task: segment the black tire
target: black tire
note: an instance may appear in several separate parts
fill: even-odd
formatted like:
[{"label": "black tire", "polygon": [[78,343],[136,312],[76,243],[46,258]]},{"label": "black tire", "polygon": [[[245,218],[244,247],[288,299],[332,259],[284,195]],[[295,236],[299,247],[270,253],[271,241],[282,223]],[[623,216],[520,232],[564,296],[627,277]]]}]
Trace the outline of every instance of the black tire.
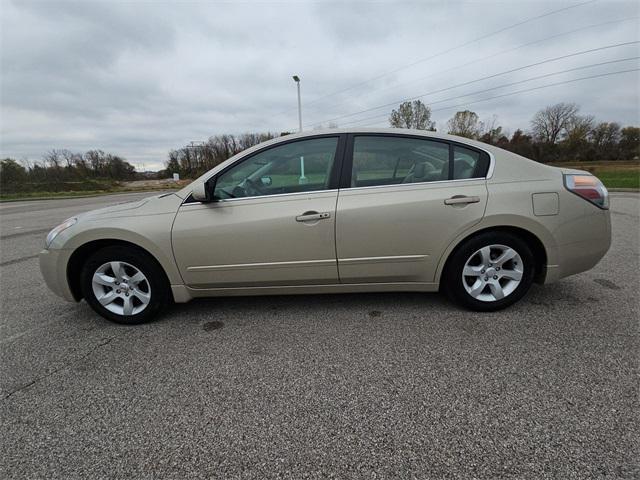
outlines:
[{"label": "black tire", "polygon": [[[453,301],[462,306],[475,311],[495,311],[503,309],[513,304],[519,300],[526,294],[534,280],[536,266],[534,256],[531,249],[523,239],[509,232],[492,231],[479,234],[466,240],[454,251],[447,264],[443,277],[442,288]],[[503,245],[516,251],[522,261],[522,277],[518,286],[510,293],[500,300],[484,301],[476,299],[468,292],[463,282],[465,282],[462,275],[464,266],[473,254],[483,248],[492,245]],[[467,281],[473,284],[473,279]]]},{"label": "black tire", "polygon": [[[103,248],[92,254],[84,264],[81,273],[81,287],[84,298],[94,311],[106,319],[117,323],[131,325],[145,323],[155,318],[158,313],[167,305],[170,299],[170,290],[166,276],[162,268],[155,259],[143,250],[133,247],[117,245]],[[123,315],[112,312],[103,306],[97,299],[93,289],[92,281],[95,271],[107,262],[126,262],[133,266],[145,275],[150,291],[150,300],[146,307],[140,312],[130,315]]]}]

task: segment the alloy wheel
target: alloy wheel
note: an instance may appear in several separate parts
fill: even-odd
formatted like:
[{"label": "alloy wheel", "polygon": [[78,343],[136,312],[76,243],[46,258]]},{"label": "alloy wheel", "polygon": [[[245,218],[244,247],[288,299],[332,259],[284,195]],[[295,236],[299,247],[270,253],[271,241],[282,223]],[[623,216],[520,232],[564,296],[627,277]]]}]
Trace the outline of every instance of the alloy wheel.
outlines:
[{"label": "alloy wheel", "polygon": [[94,273],[92,279],[92,287],[95,297],[102,306],[114,314],[126,316],[136,315],[144,310],[148,306],[151,299],[151,288],[148,279],[138,268],[128,263],[120,261],[112,261],[103,264]]},{"label": "alloy wheel", "polygon": [[523,277],[524,266],[520,255],[513,248],[503,245],[495,244],[481,248],[470,256],[464,266],[462,273],[462,282],[468,294],[475,299],[484,302],[492,302],[500,300],[513,293],[520,284]]}]

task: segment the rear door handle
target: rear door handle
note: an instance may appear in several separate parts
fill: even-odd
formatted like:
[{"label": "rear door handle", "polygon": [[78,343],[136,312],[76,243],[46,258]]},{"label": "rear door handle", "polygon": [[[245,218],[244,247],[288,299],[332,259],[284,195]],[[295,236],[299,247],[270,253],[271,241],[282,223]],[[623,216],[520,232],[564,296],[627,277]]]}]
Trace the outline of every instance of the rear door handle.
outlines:
[{"label": "rear door handle", "polygon": [[474,196],[456,195],[448,199],[444,200],[444,205],[455,205],[462,204],[479,203],[481,198]]},{"label": "rear door handle", "polygon": [[303,215],[296,216],[296,221],[299,222],[316,221],[324,219],[330,218],[331,216],[330,212],[321,212],[309,211],[302,214]]}]

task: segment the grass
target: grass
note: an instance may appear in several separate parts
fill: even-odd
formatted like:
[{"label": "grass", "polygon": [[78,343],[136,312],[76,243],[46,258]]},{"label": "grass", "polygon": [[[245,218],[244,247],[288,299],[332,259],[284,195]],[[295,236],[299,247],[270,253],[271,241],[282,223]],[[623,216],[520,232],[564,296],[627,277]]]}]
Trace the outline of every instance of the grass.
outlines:
[{"label": "grass", "polygon": [[597,172],[593,172],[605,185],[608,188],[621,188],[640,189],[640,170],[637,170],[628,172],[612,170],[604,170]]},{"label": "grass", "polygon": [[39,200],[72,198],[98,196],[103,195],[126,193],[162,191],[181,189],[186,182],[181,182],[178,184],[171,182],[164,182],[157,185],[150,185],[148,184],[136,186],[131,186],[126,184],[113,186],[114,187],[97,190],[62,191],[56,192],[40,191],[13,193],[0,193],[0,201]]},{"label": "grass", "polygon": [[[95,190],[79,191],[57,192],[48,192],[44,191],[40,192],[13,193],[9,194],[0,194],[0,201],[36,200],[59,199],[97,196],[122,193],[131,193],[147,191],[152,191],[152,189],[138,190],[135,189],[131,190],[108,189],[110,190]],[[157,189],[161,191],[166,189]]]}]

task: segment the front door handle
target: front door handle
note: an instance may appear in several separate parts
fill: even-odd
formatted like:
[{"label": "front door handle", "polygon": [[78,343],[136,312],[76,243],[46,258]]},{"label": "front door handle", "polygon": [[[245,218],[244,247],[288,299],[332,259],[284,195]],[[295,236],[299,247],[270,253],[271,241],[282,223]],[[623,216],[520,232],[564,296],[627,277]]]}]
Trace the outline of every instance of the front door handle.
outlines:
[{"label": "front door handle", "polygon": [[331,216],[330,212],[323,212],[309,211],[302,214],[303,215],[296,216],[296,221],[299,222],[317,221],[320,220],[330,218]]},{"label": "front door handle", "polygon": [[444,200],[444,205],[457,205],[462,204],[479,203],[481,198],[475,196],[456,195],[448,199]]}]

